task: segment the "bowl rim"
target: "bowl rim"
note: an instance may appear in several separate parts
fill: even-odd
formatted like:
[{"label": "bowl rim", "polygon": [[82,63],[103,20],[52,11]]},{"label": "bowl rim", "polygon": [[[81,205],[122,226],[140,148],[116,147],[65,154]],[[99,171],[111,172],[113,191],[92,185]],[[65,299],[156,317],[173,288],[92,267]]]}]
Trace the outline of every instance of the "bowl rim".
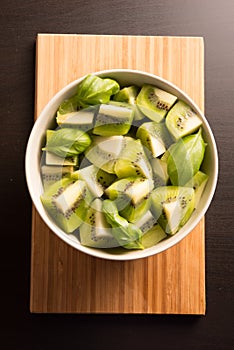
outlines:
[{"label": "bowl rim", "polygon": [[83,75],[83,76],[72,81],[66,85],[56,93],[53,96],[43,108],[39,114],[31,130],[26,147],[25,158],[25,173],[27,186],[33,205],[42,219],[50,229],[56,235],[70,246],[84,253],[97,258],[102,258],[106,260],[117,260],[121,261],[141,259],[158,254],[174,246],[187,236],[198,224],[207,211],[211,203],[217,186],[218,176],[218,166],[219,166],[217,146],[213,133],[205,116],[199,107],[189,95],[173,83],[155,74],[140,70],[134,69],[119,68],[115,69],[109,69],[92,72],[90,74],[103,77],[112,74],[125,73],[136,74],[140,76],[154,79],[178,92],[178,94],[182,95],[198,113],[206,127],[211,140],[214,156],[214,168],[213,181],[211,186],[211,190],[205,204],[197,217],[193,220],[188,229],[183,232],[179,232],[168,239],[150,248],[143,250],[127,251],[126,254],[121,254],[112,255],[102,250],[83,246],[74,241],[54,223],[52,221],[49,217],[33,191],[34,183],[31,173],[31,165],[30,165],[33,153],[34,139],[37,133],[38,128],[43,124],[44,116],[51,108],[56,101],[63,96],[65,92],[69,91],[85,78],[88,74]]}]

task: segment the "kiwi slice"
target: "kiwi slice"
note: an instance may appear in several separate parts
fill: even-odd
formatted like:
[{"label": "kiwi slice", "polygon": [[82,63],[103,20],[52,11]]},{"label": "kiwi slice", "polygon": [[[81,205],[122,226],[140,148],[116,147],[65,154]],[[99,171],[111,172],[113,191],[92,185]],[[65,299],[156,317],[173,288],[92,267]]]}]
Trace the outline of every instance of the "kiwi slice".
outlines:
[{"label": "kiwi slice", "polygon": [[140,228],[143,234],[142,239],[142,245],[146,248],[152,247],[160,241],[166,238],[167,236],[163,229],[161,227],[157,222],[155,218],[152,214],[150,210],[149,210],[141,217],[135,223],[135,225]]},{"label": "kiwi slice", "polygon": [[208,180],[208,175],[201,171],[198,171],[185,185],[185,187],[190,187],[194,189],[195,193],[195,202],[194,206],[196,209],[201,198],[203,192],[205,188],[206,184]]},{"label": "kiwi slice", "polygon": [[52,153],[48,151],[46,151],[45,160],[46,165],[51,165],[60,166],[58,165],[65,166],[77,166],[79,160],[78,155],[71,156],[67,157],[61,157]]},{"label": "kiwi slice", "polygon": [[138,94],[139,90],[139,89],[137,86],[133,85],[125,87],[121,89],[120,89],[118,93],[113,96],[113,100],[121,102],[126,102],[131,104],[135,104],[136,98]]},{"label": "kiwi slice", "polygon": [[167,235],[162,228],[157,222],[154,226],[143,235],[141,240],[144,247],[145,248],[149,248],[155,245],[164,239],[167,238]]},{"label": "kiwi slice", "polygon": [[141,229],[142,233],[144,234],[152,228],[156,223],[157,222],[155,218],[152,214],[150,210],[147,210],[145,214],[143,215],[138,217],[138,220],[135,221],[135,225],[140,229]]},{"label": "kiwi slice", "polygon": [[71,233],[80,226],[83,221],[87,208],[87,204],[90,199],[89,195],[85,187],[85,183],[81,181],[75,182],[70,178],[64,178],[59,180],[49,187],[47,191],[42,194],[41,199],[42,203],[51,217],[52,217],[59,227],[67,233]]},{"label": "kiwi slice", "polygon": [[141,125],[138,129],[136,135],[136,137],[140,139],[143,145],[149,149],[153,157],[157,157],[163,154],[172,142],[170,135],[164,123],[150,122],[146,122]]},{"label": "kiwi slice", "polygon": [[145,117],[136,104],[136,99],[139,92],[139,88],[137,86],[133,85],[132,86],[128,86],[123,88],[115,95],[114,94],[113,100],[121,102],[125,102],[130,104],[133,106],[134,112],[134,120],[141,120]]},{"label": "kiwi slice", "polygon": [[[152,184],[150,180],[145,178],[139,177],[127,177],[129,178],[124,178],[114,182],[114,183],[105,190],[106,195],[112,200],[119,199],[124,201],[123,204],[131,202],[134,206],[138,204],[143,200],[147,198],[149,194],[152,189]],[[121,210],[120,206],[118,210]]]},{"label": "kiwi slice", "polygon": [[79,230],[80,236],[80,241],[82,245],[91,247],[96,248],[110,248],[119,246],[119,244],[112,234],[113,231],[111,225],[107,222],[104,214],[102,210],[102,206],[103,200],[96,198],[91,204],[90,208],[87,210],[87,214],[84,223],[80,226]]},{"label": "kiwi slice", "polygon": [[96,105],[95,107],[91,106],[93,107],[86,108],[82,110],[71,112],[70,113],[62,114],[61,114],[58,110],[56,119],[57,123],[60,127],[76,127],[84,131],[92,130],[94,122],[94,117],[97,109]]},{"label": "kiwi slice", "polygon": [[141,111],[145,115],[150,119],[157,122],[161,122],[177,99],[177,97],[171,94],[152,85],[145,84],[141,89],[137,97],[136,102]]},{"label": "kiwi slice", "polygon": [[115,163],[114,167],[114,171],[119,178],[123,178],[131,176],[137,176],[149,178],[152,178],[152,169],[140,140],[136,140],[132,138],[127,138],[129,139],[125,139],[125,144],[118,158]]},{"label": "kiwi slice", "polygon": [[167,234],[173,235],[187,222],[191,215],[194,209],[195,198],[194,189],[189,187],[169,186],[163,186],[157,188],[152,192],[151,196],[152,204],[151,209],[153,214],[158,221],[158,222]]},{"label": "kiwi slice", "polygon": [[97,114],[96,119],[93,130],[93,134],[104,136],[124,135],[127,134],[131,126],[133,118],[133,110],[130,104],[123,106],[120,101],[113,104],[101,104],[99,110]]},{"label": "kiwi slice", "polygon": [[114,168],[116,159],[118,158],[123,147],[124,137],[120,135],[109,137],[94,136],[93,141],[90,147],[85,151],[85,155],[88,160],[97,167],[100,168],[109,173],[115,173]]},{"label": "kiwi slice", "polygon": [[85,167],[76,171],[72,174],[71,173],[72,178],[77,179],[83,180],[86,184],[88,189],[93,196],[96,197],[100,197],[102,196],[104,192],[104,188],[103,187],[97,179],[97,173],[99,169],[95,166],[94,165],[90,165],[90,166]]},{"label": "kiwi slice", "polygon": [[72,166],[53,166],[43,165],[41,168],[41,173],[43,185],[45,191],[54,183],[59,180],[60,180],[65,176],[70,176],[73,171],[74,171],[74,167]]},{"label": "kiwi slice", "polygon": [[166,117],[166,125],[173,138],[176,140],[192,133],[199,129],[199,128],[202,124],[201,120],[198,116],[192,109],[190,106],[183,101],[180,100],[176,102],[176,103],[171,109],[168,113]]},{"label": "kiwi slice", "polygon": [[167,185],[169,182],[169,176],[167,170],[167,163],[161,159],[157,158],[155,158],[151,160],[151,165],[153,173],[153,177],[154,187],[157,187]]},{"label": "kiwi slice", "polygon": [[98,169],[96,176],[97,180],[101,185],[104,189],[105,189],[110,186],[113,182],[117,180],[117,176],[114,174],[108,173],[106,172],[102,169]]},{"label": "kiwi slice", "polygon": [[150,201],[148,197],[137,204],[133,204],[132,202],[128,203],[124,208],[120,210],[120,215],[122,216],[129,221],[129,222],[134,223],[148,211],[150,207]]}]

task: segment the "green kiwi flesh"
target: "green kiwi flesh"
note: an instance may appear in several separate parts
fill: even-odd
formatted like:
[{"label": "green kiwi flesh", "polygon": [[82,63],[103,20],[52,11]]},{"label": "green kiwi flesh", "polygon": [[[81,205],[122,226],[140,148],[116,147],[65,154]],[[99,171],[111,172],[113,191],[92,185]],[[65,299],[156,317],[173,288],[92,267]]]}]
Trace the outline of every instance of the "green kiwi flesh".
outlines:
[{"label": "green kiwi flesh", "polygon": [[157,221],[153,215],[152,214],[150,210],[147,210],[144,214],[144,215],[139,216],[137,220],[135,221],[135,225],[142,231],[143,235],[153,227],[157,222]]},{"label": "green kiwi flesh", "polygon": [[141,111],[145,115],[150,119],[157,122],[161,122],[164,118],[169,110],[176,101],[177,97],[171,94],[152,85],[145,84],[141,89],[137,97],[136,102]]},{"label": "green kiwi flesh", "polygon": [[167,185],[169,182],[169,176],[167,170],[167,163],[161,159],[159,158],[155,158],[151,160],[151,165],[153,173],[153,177],[154,187],[157,187]]},{"label": "green kiwi flesh", "polygon": [[140,228],[143,234],[142,237],[142,244],[145,248],[149,248],[153,246],[159,242],[167,237],[167,235],[162,228],[157,222],[155,218],[152,214],[150,210],[149,210],[135,222],[135,225]]},{"label": "green kiwi flesh", "polygon": [[48,151],[46,151],[45,160],[46,165],[51,165],[60,166],[58,165],[65,166],[77,166],[78,164],[78,159],[79,161],[78,155],[71,156],[64,158],[54,154]]},{"label": "green kiwi flesh", "polygon": [[93,164],[99,168],[109,173],[115,173],[114,168],[116,159],[118,158],[123,147],[124,137],[120,135],[109,137],[94,136],[93,141],[90,147],[85,151],[85,155],[88,160]]},{"label": "green kiwi flesh", "polygon": [[103,187],[97,179],[97,174],[99,169],[94,165],[90,165],[90,166],[85,167],[76,171],[71,175],[74,179],[76,178],[82,180],[86,183],[88,189],[92,195],[96,198],[96,197],[100,197],[102,196],[104,192],[104,188]]},{"label": "green kiwi flesh", "polygon": [[74,167],[72,166],[54,166],[42,165],[41,168],[41,174],[43,185],[45,191],[54,183],[66,176],[71,176],[72,172],[74,171]]},{"label": "green kiwi flesh", "polygon": [[155,245],[161,241],[167,238],[167,235],[162,228],[157,222],[155,225],[142,236],[142,244],[146,250],[146,248],[149,248]]},{"label": "green kiwi flesh", "polygon": [[199,129],[199,128],[202,124],[201,120],[188,104],[187,105],[184,101],[178,100],[175,105],[171,108],[166,117],[166,125],[174,140],[176,140],[194,132]]},{"label": "green kiwi flesh", "polygon": [[108,173],[102,169],[100,168],[99,168],[96,175],[97,179],[97,180],[101,185],[104,189],[104,190],[108,187],[115,181],[117,180],[117,176],[114,174]]},{"label": "green kiwi flesh", "polygon": [[203,192],[207,183],[208,179],[208,175],[201,171],[198,171],[185,185],[185,187],[190,187],[194,189],[195,195],[195,202],[194,206],[196,209],[199,203]]},{"label": "green kiwi flesh", "polygon": [[[50,216],[52,217],[59,227],[67,233],[71,233],[79,227],[83,221],[84,215],[86,211],[87,207],[86,202],[84,199],[86,196],[88,199],[88,195],[84,190],[84,185],[79,187],[76,202],[72,200],[72,204],[70,208],[68,203],[65,203],[65,199],[64,194],[69,188],[69,193],[72,185],[73,187],[74,183],[76,188],[77,186],[71,178],[64,178],[59,180],[50,186],[47,191],[45,191],[41,197],[42,204],[46,209]],[[61,204],[65,204],[61,206],[66,208],[68,210],[62,210],[60,203]],[[74,189],[74,187],[71,188]],[[64,198],[64,200],[61,199]]]},{"label": "green kiwi flesh", "polygon": [[[150,202],[149,198],[146,198],[139,203],[137,204],[133,204],[132,202],[128,203],[125,207],[120,210],[120,215],[122,216],[129,221],[129,222],[134,223],[148,211],[150,207]],[[124,206],[122,201],[122,206]]]},{"label": "green kiwi flesh", "polygon": [[130,104],[133,106],[134,114],[134,120],[141,120],[145,117],[136,104],[136,99],[139,92],[139,88],[137,86],[133,85],[131,86],[125,87],[120,90],[114,97],[113,99],[116,101],[129,103]]},{"label": "green kiwi flesh", "polygon": [[119,178],[123,178],[131,176],[142,176],[148,178],[152,178],[152,169],[140,140],[136,140],[131,138],[128,138],[118,158],[115,163],[114,167],[114,171]]},{"label": "green kiwi flesh", "polygon": [[172,142],[171,139],[170,135],[164,123],[150,122],[146,122],[141,125],[138,129],[136,135],[136,137],[140,139],[143,145],[149,149],[153,157],[158,157],[162,155],[166,150]]},{"label": "green kiwi flesh", "polygon": [[114,200],[118,198],[119,197],[125,201],[130,202],[134,205],[140,204],[139,203],[143,200],[145,200],[148,196],[153,187],[151,181],[145,178],[137,177],[130,177],[126,178],[120,179],[116,181],[110,186],[105,190],[106,195],[112,200]]},{"label": "green kiwi flesh", "polygon": [[189,219],[194,209],[195,200],[195,196],[194,189],[189,187],[169,186],[163,186],[157,188],[152,192],[151,197],[151,209],[154,216],[160,225],[164,230],[167,234],[172,235],[176,233]]},{"label": "green kiwi flesh", "polygon": [[111,248],[119,246],[119,244],[116,240],[112,234],[112,229],[111,225],[106,222],[105,216],[102,210],[102,206],[103,200],[96,198],[91,204],[87,212],[86,217],[84,223],[80,226],[79,231],[80,237],[80,241],[82,245],[91,247],[96,248]]},{"label": "green kiwi flesh", "polygon": [[96,111],[97,108],[92,106],[93,107],[86,108],[82,110],[72,112],[64,114],[61,114],[58,110],[56,119],[57,123],[60,127],[76,127],[84,131],[88,131],[92,129],[93,127],[94,122],[94,118]]},{"label": "green kiwi flesh", "polygon": [[93,130],[93,134],[104,136],[124,135],[127,134],[131,126],[133,118],[133,113],[134,115],[133,109],[129,103],[124,105],[119,102],[114,103],[116,104],[101,104],[99,108]]}]

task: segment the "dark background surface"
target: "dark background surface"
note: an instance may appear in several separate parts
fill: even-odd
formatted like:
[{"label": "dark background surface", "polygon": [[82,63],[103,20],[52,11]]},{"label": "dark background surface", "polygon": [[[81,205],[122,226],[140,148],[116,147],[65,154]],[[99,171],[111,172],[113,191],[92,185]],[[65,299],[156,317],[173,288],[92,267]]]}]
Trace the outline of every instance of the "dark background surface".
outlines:
[{"label": "dark background surface", "polygon": [[[2,204],[0,259],[1,286],[0,290],[1,310],[0,347],[6,349],[70,349],[94,349],[102,347],[108,349],[205,349],[220,350],[233,349],[234,340],[233,331],[233,266],[234,226],[233,222],[234,210],[233,198],[234,194],[233,164],[234,137],[234,0],[178,0],[96,1],[56,0],[38,1],[1,0],[0,40],[1,84],[0,90],[1,130],[0,144],[1,150],[1,167],[0,196]],[[35,69],[35,41],[37,33],[119,34],[142,35],[204,36],[205,41],[205,112],[215,136],[219,152],[220,165],[218,186],[212,203],[206,215],[206,269],[207,311],[206,316],[141,315],[36,315],[29,312],[30,257],[31,241],[31,202],[26,186],[24,170],[24,155],[28,136],[33,125]]]}]

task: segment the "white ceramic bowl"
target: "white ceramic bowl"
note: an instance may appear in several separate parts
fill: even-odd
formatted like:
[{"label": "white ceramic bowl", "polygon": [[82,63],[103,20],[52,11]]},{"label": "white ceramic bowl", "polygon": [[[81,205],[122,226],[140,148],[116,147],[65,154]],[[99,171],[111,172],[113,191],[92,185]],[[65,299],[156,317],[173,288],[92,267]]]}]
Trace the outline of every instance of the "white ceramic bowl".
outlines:
[{"label": "white ceramic bowl", "polygon": [[208,145],[207,146],[202,168],[209,176],[208,181],[198,207],[193,213],[188,222],[176,234],[152,247],[144,250],[127,250],[122,254],[114,254],[109,252],[108,249],[96,249],[82,246],[77,239],[73,235],[69,235],[62,231],[51,219],[44,208],[40,200],[40,196],[43,192],[43,188],[40,174],[41,154],[41,150],[45,137],[46,129],[52,127],[55,114],[58,107],[63,100],[73,95],[75,92],[77,85],[84,77],[76,80],[66,86],[53,97],[45,107],[35,123],[30,135],[27,146],[25,163],[27,184],[33,203],[41,217],[51,230],[66,243],[80,251],[96,257],[115,260],[128,260],[142,258],[157,254],[175,245],[192,231],[207,211],[213,197],[217,183],[218,169],[218,155],[215,140],[212,132],[207,120],[201,111],[191,98],[180,89],[171,83],[155,75],[136,70],[122,69],[114,69],[92,73],[101,77],[109,77],[115,79],[123,86],[133,84],[141,86],[145,83],[155,85],[175,95],[189,104],[197,113],[202,120],[203,124],[203,136]]}]

